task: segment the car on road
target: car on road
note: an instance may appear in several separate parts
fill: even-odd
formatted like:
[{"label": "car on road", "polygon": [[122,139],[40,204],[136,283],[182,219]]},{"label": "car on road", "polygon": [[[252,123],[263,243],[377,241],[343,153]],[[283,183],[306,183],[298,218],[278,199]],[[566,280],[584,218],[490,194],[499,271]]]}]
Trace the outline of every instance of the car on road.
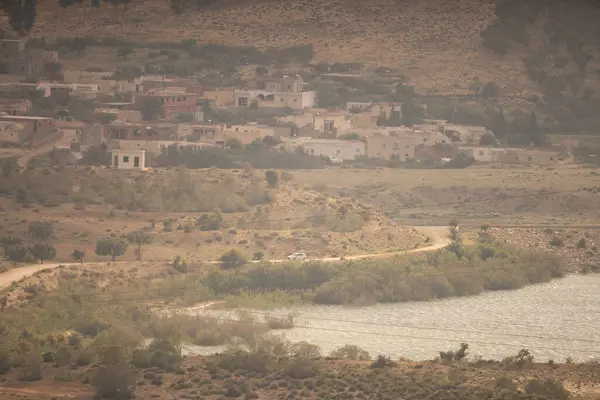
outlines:
[{"label": "car on road", "polygon": [[288,260],[293,261],[302,261],[307,259],[307,257],[305,253],[301,252],[295,252],[287,256]]}]

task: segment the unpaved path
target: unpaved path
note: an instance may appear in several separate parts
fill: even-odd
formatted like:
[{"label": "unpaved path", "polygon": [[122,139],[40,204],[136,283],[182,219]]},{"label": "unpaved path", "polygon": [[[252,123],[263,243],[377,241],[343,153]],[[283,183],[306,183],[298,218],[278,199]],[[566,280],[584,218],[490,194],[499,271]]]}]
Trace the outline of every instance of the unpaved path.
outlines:
[{"label": "unpaved path", "polygon": [[[416,230],[431,238],[433,244],[429,246],[415,249],[381,253],[366,254],[351,256],[346,256],[344,260],[375,259],[379,259],[390,258],[399,255],[404,254],[424,252],[437,250],[443,248],[450,242],[446,236],[448,232],[448,227],[432,226],[426,227],[415,227]],[[46,269],[53,269],[62,265],[67,266],[76,266],[80,263],[51,263],[49,264],[35,264],[13,269],[0,274],[0,290],[4,289],[13,283]],[[311,258],[311,261],[333,262],[337,262],[341,261],[340,257],[327,257],[325,258]],[[288,261],[286,258],[279,260],[269,260],[266,262],[279,263]],[[218,264],[220,261],[210,261],[211,264]],[[118,263],[126,263],[126,261],[121,261]],[[251,261],[257,263],[262,261]],[[93,263],[85,263],[88,265]]]}]

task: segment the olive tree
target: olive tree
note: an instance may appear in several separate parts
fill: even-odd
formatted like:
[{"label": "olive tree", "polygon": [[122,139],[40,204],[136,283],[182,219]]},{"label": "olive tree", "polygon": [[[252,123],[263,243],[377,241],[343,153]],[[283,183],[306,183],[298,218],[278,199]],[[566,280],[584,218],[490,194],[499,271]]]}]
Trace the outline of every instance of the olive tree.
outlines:
[{"label": "olive tree", "polygon": [[96,243],[96,247],[95,254],[101,256],[111,256],[112,261],[115,261],[117,257],[124,255],[127,249],[129,243],[126,239],[112,236],[110,236],[98,240]]},{"label": "olive tree", "polygon": [[131,243],[137,245],[137,247],[135,251],[137,260],[142,260],[142,247],[144,244],[148,244],[152,242],[152,236],[142,231],[135,231],[130,233],[126,235],[127,240]]},{"label": "olive tree", "polygon": [[43,264],[44,260],[49,260],[53,259],[56,255],[56,249],[54,246],[47,244],[34,244],[30,249],[31,254],[35,259],[40,261],[40,264]]},{"label": "olive tree", "polygon": [[33,221],[29,225],[28,230],[28,234],[33,238],[39,240],[46,240],[51,238],[54,232],[54,226],[52,222]]}]

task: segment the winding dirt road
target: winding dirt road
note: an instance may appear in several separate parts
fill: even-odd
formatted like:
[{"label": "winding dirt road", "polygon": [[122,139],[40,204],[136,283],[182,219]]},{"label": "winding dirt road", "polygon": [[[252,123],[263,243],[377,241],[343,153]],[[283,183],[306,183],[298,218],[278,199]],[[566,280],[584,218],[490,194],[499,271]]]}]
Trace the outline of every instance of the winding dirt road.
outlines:
[{"label": "winding dirt road", "polygon": [[[420,248],[391,252],[346,256],[344,260],[375,259],[379,259],[390,258],[399,255],[404,254],[424,252],[437,250],[446,246],[449,242],[447,236],[448,228],[440,226],[429,226],[427,227],[413,227],[419,232],[431,238],[432,245]],[[43,270],[56,268],[62,265],[67,266],[76,266],[80,263],[50,263],[48,264],[35,264],[13,269],[0,274],[0,290],[4,289],[12,284],[36,273]],[[325,258],[311,258],[310,261],[335,262],[343,261],[338,257],[327,257]],[[287,259],[279,260],[267,260],[266,262],[276,263],[287,262]],[[218,261],[211,261],[206,263],[215,264],[221,263]],[[101,264],[100,263],[86,263],[86,265]],[[127,261],[120,261],[117,263],[127,263]],[[257,263],[262,261],[251,261]]]}]

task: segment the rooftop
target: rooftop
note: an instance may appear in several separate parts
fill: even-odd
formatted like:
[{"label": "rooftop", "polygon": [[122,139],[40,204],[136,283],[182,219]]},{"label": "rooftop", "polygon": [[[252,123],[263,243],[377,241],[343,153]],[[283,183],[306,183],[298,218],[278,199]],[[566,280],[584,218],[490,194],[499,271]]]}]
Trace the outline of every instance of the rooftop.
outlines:
[{"label": "rooftop", "polygon": [[6,121],[7,120],[12,121],[33,120],[31,121],[40,120],[53,120],[53,118],[46,117],[26,116],[0,116],[0,120],[2,120]]}]

